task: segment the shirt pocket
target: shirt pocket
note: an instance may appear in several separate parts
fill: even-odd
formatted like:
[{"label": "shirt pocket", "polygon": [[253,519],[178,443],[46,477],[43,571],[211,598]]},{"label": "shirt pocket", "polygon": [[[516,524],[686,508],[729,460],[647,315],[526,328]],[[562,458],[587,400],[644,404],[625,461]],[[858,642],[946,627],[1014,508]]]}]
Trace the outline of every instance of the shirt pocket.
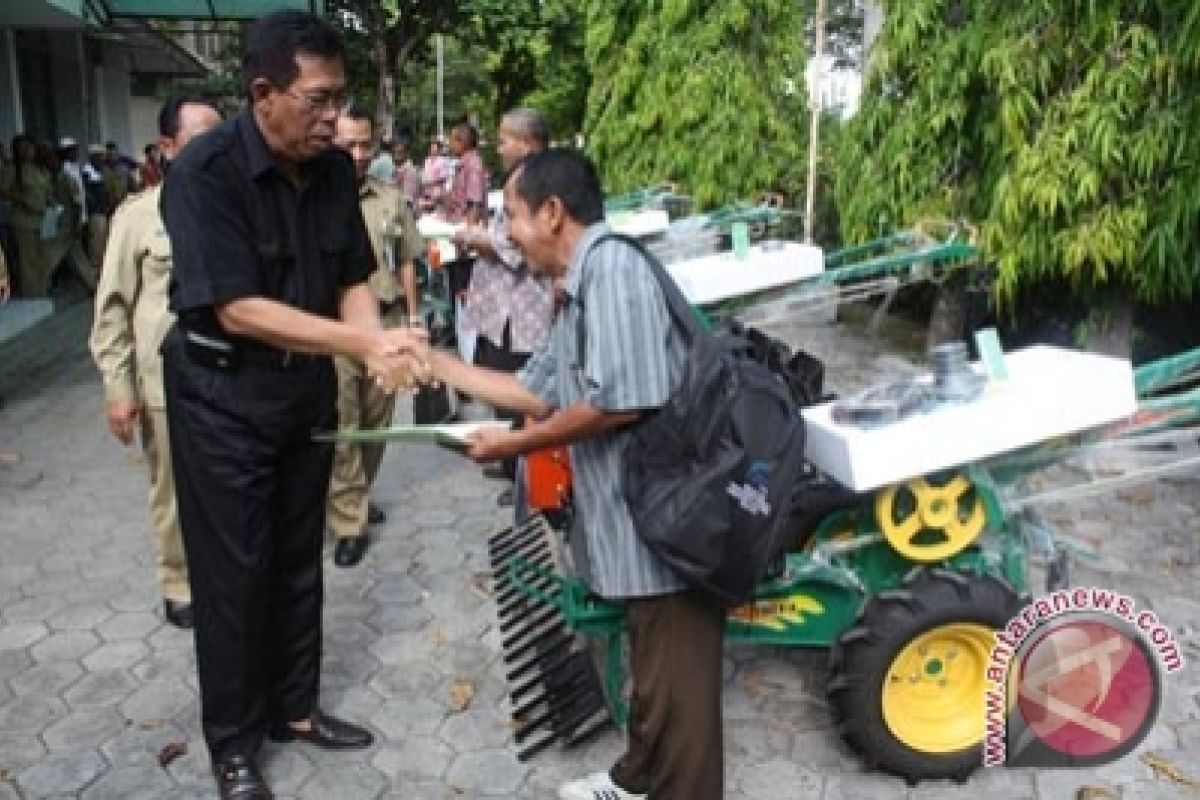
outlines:
[{"label": "shirt pocket", "polygon": [[347,270],[352,253],[350,251],[350,237],[348,231],[327,221],[321,224],[318,230],[318,246],[323,276],[323,280],[328,282],[335,286],[341,283],[341,275]]},{"label": "shirt pocket", "polygon": [[172,255],[169,238],[163,233],[152,236],[146,246],[147,268],[151,275],[156,278],[162,278],[170,274]]},{"label": "shirt pocket", "polygon": [[256,245],[259,255],[262,272],[262,283],[265,295],[269,298],[293,304],[299,300],[295,288],[295,255],[290,247],[281,242],[273,240],[259,241]]}]

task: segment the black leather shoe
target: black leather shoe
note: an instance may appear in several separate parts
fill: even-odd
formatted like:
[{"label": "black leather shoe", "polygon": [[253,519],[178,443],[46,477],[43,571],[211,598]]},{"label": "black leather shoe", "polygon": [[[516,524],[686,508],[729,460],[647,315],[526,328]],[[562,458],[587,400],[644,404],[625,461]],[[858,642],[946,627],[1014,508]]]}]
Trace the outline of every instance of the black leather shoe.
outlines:
[{"label": "black leather shoe", "polygon": [[167,622],[181,629],[191,629],[193,626],[193,616],[191,604],[172,600],[164,599],[164,615]]},{"label": "black leather shoe", "polygon": [[213,769],[221,800],[273,800],[274,796],[251,759],[241,754],[229,757],[214,765]]},{"label": "black leather shoe", "polygon": [[311,716],[311,728],[307,730],[298,730],[285,723],[275,723],[269,733],[270,738],[275,742],[302,741],[325,749],[338,750],[363,749],[370,746],[374,740],[373,736],[367,729],[330,716],[319,710],[315,710]]},{"label": "black leather shoe", "polygon": [[386,513],[378,506],[373,502],[369,501],[367,519],[369,524],[376,525],[383,524],[387,518]]},{"label": "black leather shoe", "polygon": [[358,536],[340,538],[337,542],[334,554],[334,564],[340,567],[352,567],[359,563],[368,549],[369,536],[365,533]]}]

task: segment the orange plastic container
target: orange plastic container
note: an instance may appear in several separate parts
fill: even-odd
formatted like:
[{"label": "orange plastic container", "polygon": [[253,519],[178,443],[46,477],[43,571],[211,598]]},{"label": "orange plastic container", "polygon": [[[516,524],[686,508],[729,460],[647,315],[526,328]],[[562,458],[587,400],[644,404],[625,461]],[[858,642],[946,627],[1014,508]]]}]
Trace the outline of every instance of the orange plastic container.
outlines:
[{"label": "orange plastic container", "polygon": [[571,487],[571,474],[569,452],[565,446],[531,452],[525,457],[526,473],[527,500],[530,508],[541,511],[562,509]]}]

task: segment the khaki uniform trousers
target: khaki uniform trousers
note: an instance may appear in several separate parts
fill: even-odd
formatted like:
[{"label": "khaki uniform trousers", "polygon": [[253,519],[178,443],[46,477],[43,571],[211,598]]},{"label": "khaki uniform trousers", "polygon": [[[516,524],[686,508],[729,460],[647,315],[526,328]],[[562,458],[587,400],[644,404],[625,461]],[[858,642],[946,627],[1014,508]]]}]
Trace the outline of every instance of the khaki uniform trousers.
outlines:
[{"label": "khaki uniform trousers", "polygon": [[87,220],[87,257],[91,264],[94,275],[99,275],[103,266],[104,255],[108,237],[110,221],[106,215],[98,214],[90,214]]},{"label": "khaki uniform trousers", "polygon": [[185,603],[192,602],[185,555],[177,512],[166,409],[144,407],[140,417],[142,444],[150,476],[149,501],[151,521],[156,535],[157,555],[157,575],[164,599]]},{"label": "khaki uniform trousers", "polygon": [[[327,505],[327,521],[336,538],[356,537],[366,533],[369,492],[378,471],[386,447],[381,443],[343,443],[336,444]],[[395,395],[382,391],[359,361],[338,356],[334,360],[337,377],[338,428],[376,428],[390,426],[395,406]]]},{"label": "khaki uniform trousers", "polygon": [[46,262],[47,250],[46,243],[41,238],[39,229],[14,226],[13,232],[17,242],[18,252],[16,276],[21,295],[25,297],[43,297],[47,294],[49,279],[49,266]]}]

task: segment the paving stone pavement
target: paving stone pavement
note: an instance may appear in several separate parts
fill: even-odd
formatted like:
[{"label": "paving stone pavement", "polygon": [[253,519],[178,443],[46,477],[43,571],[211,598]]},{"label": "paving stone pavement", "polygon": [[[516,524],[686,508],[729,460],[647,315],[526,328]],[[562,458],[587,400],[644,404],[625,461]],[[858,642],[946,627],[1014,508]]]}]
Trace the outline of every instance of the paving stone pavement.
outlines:
[{"label": "paving stone pavement", "polygon": [[[141,456],[114,443],[102,420],[100,385],[84,349],[90,311],[84,303],[63,310],[0,348],[0,673],[0,798],[201,798],[215,795],[199,726],[191,637],[163,623],[156,589]],[[607,766],[622,748],[615,730],[573,751],[550,752],[525,765],[514,758],[492,606],[478,586],[485,571],[484,537],[508,519],[493,501],[501,486],[481,477],[479,469],[440,448],[390,447],[375,495],[389,516],[362,566],[346,571],[327,564],[323,704],[331,711],[370,723],[378,743],[365,752],[331,755],[299,745],[266,745],[262,763],[274,788],[282,798],[401,799],[551,798],[560,780]],[[1090,770],[985,770],[962,786],[929,782],[914,790],[893,778],[868,773],[836,735],[824,698],[825,653],[739,645],[728,648],[725,698],[728,799],[733,800],[824,798],[1073,798],[1083,785],[1106,787],[1126,798],[1199,797],[1200,793],[1151,769],[1139,756],[1152,750],[1194,778],[1200,778],[1200,595],[1199,477],[1189,476],[1046,511],[1046,515],[1098,547],[1100,559],[1074,569],[1074,581],[1125,590],[1171,625],[1191,664],[1168,679],[1159,723],[1140,751],[1112,765]],[[844,391],[917,369],[892,348],[839,327],[815,326],[784,331],[826,360],[831,386]],[[169,743],[185,743],[187,753],[162,768],[157,755]],[[474,699],[460,711],[451,695],[456,683],[472,686]]]}]

